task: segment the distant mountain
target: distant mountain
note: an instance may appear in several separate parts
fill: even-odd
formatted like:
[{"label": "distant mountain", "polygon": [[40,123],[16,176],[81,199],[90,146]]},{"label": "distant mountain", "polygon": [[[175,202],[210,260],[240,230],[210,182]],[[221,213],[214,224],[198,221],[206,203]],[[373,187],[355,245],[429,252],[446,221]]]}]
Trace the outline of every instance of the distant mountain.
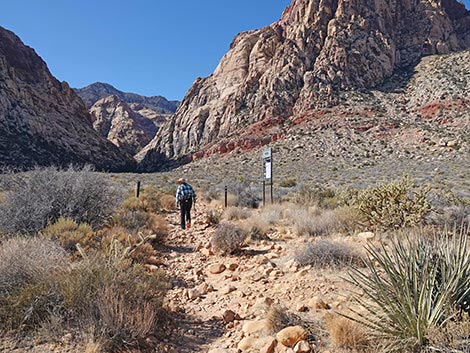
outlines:
[{"label": "distant mountain", "polygon": [[129,104],[137,104],[143,107],[149,108],[158,114],[171,114],[175,112],[179,103],[178,101],[169,101],[165,98],[161,96],[154,96],[148,97],[132,93],[122,92],[111,85],[106,83],[97,82],[76,90],[74,91],[83,99],[88,109],[99,100],[106,97],[113,95],[117,97],[121,100]]},{"label": "distant mountain", "polygon": [[136,111],[128,104],[115,95],[99,99],[89,110],[91,114],[94,128],[104,137],[129,154],[134,155],[142,149],[153,138],[159,127],[165,120],[165,118],[159,118],[149,119]]},{"label": "distant mountain", "polygon": [[[334,108],[338,116],[344,116],[358,105],[350,98],[358,94],[369,93],[364,99],[373,97],[370,91],[388,85],[403,72],[412,73],[415,66],[426,56],[451,54],[470,48],[470,14],[463,3],[453,0],[374,0],[292,0],[278,21],[266,27],[241,33],[236,36],[214,72],[209,77],[196,79],[173,116],[162,126],[154,139],[137,157],[143,170],[151,171],[179,161],[187,161],[215,151],[226,152],[270,143],[290,135],[284,129],[299,121],[315,121]],[[443,87],[445,95],[425,104],[460,103],[468,98],[468,86],[457,82],[455,91]],[[406,107],[406,118],[424,107],[417,98],[421,95],[434,98],[433,93],[442,89],[431,85],[429,92],[413,91],[414,97],[402,97],[416,103]],[[364,113],[365,117],[376,114],[379,120],[389,107],[383,101],[396,98],[395,92],[390,90],[372,105],[373,111]],[[411,75],[407,75],[394,87],[406,87]],[[401,116],[404,111],[387,111],[387,117]],[[462,80],[468,78],[468,70],[466,76],[455,79]],[[445,70],[437,75],[449,75]],[[399,105],[390,105],[394,110]]]},{"label": "distant mountain", "polygon": [[132,93],[126,93],[119,90],[109,84],[98,82],[80,89],[75,89],[75,91],[84,101],[93,117],[93,125],[101,135],[107,138],[116,145],[134,155],[142,149],[154,136],[158,129],[176,110],[179,103],[178,101],[169,101],[165,98],[160,96],[147,97]]},{"label": "distant mountain", "polygon": [[12,32],[0,27],[0,166],[7,166],[25,169],[38,165],[92,164],[99,169],[111,171],[121,171],[130,170],[135,166],[132,158],[102,137],[93,129],[91,117],[82,101],[69,86],[66,82],[60,82],[52,76],[45,63],[32,48],[27,46]]}]

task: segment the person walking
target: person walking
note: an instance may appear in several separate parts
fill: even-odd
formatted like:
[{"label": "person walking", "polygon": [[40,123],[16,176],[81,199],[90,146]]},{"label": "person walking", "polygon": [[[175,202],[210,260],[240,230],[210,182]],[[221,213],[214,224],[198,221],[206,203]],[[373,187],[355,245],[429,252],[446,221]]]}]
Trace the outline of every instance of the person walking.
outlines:
[{"label": "person walking", "polygon": [[176,193],[176,207],[180,209],[180,223],[182,229],[191,228],[191,211],[192,205],[196,203],[196,194],[193,188],[183,177],[177,180],[178,187]]}]

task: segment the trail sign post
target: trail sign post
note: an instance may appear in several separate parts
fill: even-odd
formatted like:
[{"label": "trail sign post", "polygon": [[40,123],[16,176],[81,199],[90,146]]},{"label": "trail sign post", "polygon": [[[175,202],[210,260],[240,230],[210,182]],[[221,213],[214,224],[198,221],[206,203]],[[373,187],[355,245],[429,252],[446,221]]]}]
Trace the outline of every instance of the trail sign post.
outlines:
[{"label": "trail sign post", "polygon": [[273,149],[269,148],[265,150],[264,150],[262,154],[262,158],[263,174],[262,178],[263,182],[263,205],[265,205],[265,192],[266,182],[269,182],[270,188],[270,193],[271,203],[273,203],[273,165],[272,150]]}]

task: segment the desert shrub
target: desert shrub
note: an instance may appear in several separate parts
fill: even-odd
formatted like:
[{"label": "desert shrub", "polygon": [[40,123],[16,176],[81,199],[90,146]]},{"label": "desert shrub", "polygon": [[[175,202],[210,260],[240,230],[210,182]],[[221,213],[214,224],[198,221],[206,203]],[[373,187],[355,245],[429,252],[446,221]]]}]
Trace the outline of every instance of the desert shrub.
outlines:
[{"label": "desert shrub", "polygon": [[166,194],[161,194],[160,199],[161,206],[161,210],[167,211],[171,211],[175,209],[175,196],[170,195],[165,193]]},{"label": "desert shrub", "polygon": [[336,207],[338,202],[335,191],[331,189],[324,188],[319,186],[315,187],[302,186],[293,196],[293,202],[302,206],[316,206],[322,208],[332,208]]},{"label": "desert shrub", "polygon": [[338,230],[340,227],[340,225],[337,217],[335,211],[331,210],[327,210],[317,214],[305,209],[299,209],[291,215],[291,221],[293,222],[295,231],[298,235],[303,236],[320,236],[327,235]]},{"label": "desert shrub", "polygon": [[405,175],[399,180],[364,190],[358,193],[356,198],[352,200],[352,205],[358,209],[364,221],[371,226],[386,230],[418,225],[422,223],[426,216],[431,210],[431,205],[427,198],[429,188],[424,186],[420,187],[413,187],[413,180]]},{"label": "desert shrub", "polygon": [[356,303],[361,306],[366,314],[357,312],[358,317],[353,319],[369,327],[376,336],[391,343],[389,349],[403,350],[426,346],[429,339],[429,333],[435,329],[444,329],[454,318],[455,307],[470,312],[470,253],[468,243],[468,230],[463,230],[459,235],[455,230],[450,239],[444,235],[431,241],[428,237],[422,236],[415,238],[400,236],[392,241],[389,249],[368,246],[367,250],[370,256],[365,262],[368,271],[352,269],[350,282],[361,291],[354,296]]},{"label": "desert shrub", "polygon": [[246,231],[242,228],[232,223],[224,222],[219,225],[211,238],[210,243],[215,252],[231,254],[239,250],[242,246],[247,236]]},{"label": "desert shrub", "polygon": [[153,214],[143,211],[122,210],[113,216],[109,226],[114,227],[121,227],[125,229],[127,233],[130,233],[136,235],[140,232],[146,234],[155,234],[157,243],[163,241],[168,233],[168,223],[163,217],[157,214]]},{"label": "desert shrub", "polygon": [[243,227],[246,230],[247,236],[250,240],[256,240],[267,239],[267,235],[269,228],[268,224],[258,217],[251,217],[244,222]]},{"label": "desert shrub", "polygon": [[82,246],[86,244],[89,239],[93,238],[93,231],[90,225],[84,223],[78,224],[74,220],[65,218],[59,218],[55,223],[48,226],[41,232],[44,236],[52,239],[56,241],[65,249],[70,252],[75,252],[77,243],[82,245]]},{"label": "desert shrub", "polygon": [[60,289],[64,296],[66,305],[69,310],[69,315],[82,325],[93,327],[95,339],[102,343],[106,351],[114,351],[128,345],[136,345],[149,334],[155,331],[161,322],[163,297],[167,287],[166,281],[160,272],[148,273],[140,265],[124,265],[121,261],[115,262],[100,256],[94,256],[86,258],[76,266],[68,276],[63,277],[59,283]]},{"label": "desert shrub", "polygon": [[0,328],[7,329],[26,325],[31,329],[37,329],[53,320],[70,329],[94,328],[95,341],[101,343],[105,351],[116,351],[126,347],[137,346],[147,335],[156,331],[162,320],[164,294],[168,287],[163,273],[156,271],[149,273],[141,266],[130,260],[136,247],[116,246],[117,242],[105,253],[82,254],[84,259],[71,264],[64,250],[56,244],[43,238],[35,238],[19,239],[15,238],[7,241],[0,246]]},{"label": "desert shrub", "polygon": [[301,326],[307,331],[308,337],[307,336],[308,341],[316,341],[320,335],[319,330],[320,323],[317,321],[310,318],[300,316],[287,310],[286,308],[280,305],[273,305],[270,306],[266,316],[267,324],[267,329],[273,334],[275,334],[286,327],[293,326]]},{"label": "desert shrub", "polygon": [[224,212],[224,218],[228,220],[239,220],[246,219],[250,217],[252,213],[249,209],[240,207],[236,207],[232,206],[227,208]]},{"label": "desert shrub", "polygon": [[207,209],[205,216],[207,224],[211,225],[215,225],[219,224],[221,220],[224,212],[219,209],[209,209],[208,211]]},{"label": "desert shrub", "polygon": [[7,190],[4,198],[0,204],[0,231],[10,234],[22,233],[27,234],[33,234],[53,223],[61,217],[69,218],[79,223],[87,223],[94,227],[104,224],[119,203],[119,196],[108,179],[104,174],[95,172],[89,167],[80,168],[71,167],[63,170],[52,167],[39,168],[23,174],[16,174],[10,177],[8,185],[3,185]]},{"label": "desert shrub", "polygon": [[303,266],[308,265],[312,265],[316,267],[355,265],[361,265],[363,261],[363,257],[361,253],[351,246],[343,242],[335,242],[327,240],[319,240],[315,242],[306,244],[295,253],[294,258],[296,262]]},{"label": "desert shrub", "polygon": [[51,312],[61,309],[58,303],[60,297],[53,289],[51,284],[56,276],[68,269],[70,261],[65,251],[57,244],[49,240],[38,238],[11,238],[0,245],[0,326],[6,329],[18,327],[20,324],[33,325],[40,321]]},{"label": "desert shrub", "polygon": [[122,207],[125,209],[133,211],[158,212],[161,208],[161,198],[162,194],[158,189],[152,186],[142,188],[138,199],[133,194],[127,197],[123,202]]},{"label": "desert shrub", "polygon": [[294,178],[289,178],[282,180],[279,184],[280,187],[284,187],[288,188],[295,187],[297,184],[297,180]]},{"label": "desert shrub", "polygon": [[348,349],[358,349],[368,347],[370,344],[369,337],[364,327],[356,322],[347,318],[334,314],[327,313],[325,316],[325,323],[333,345],[336,347]]},{"label": "desert shrub", "polygon": [[442,353],[453,353],[457,352],[464,353],[470,353],[470,346],[468,341],[470,334],[470,316],[464,316],[459,318],[460,315],[457,312],[454,316],[459,319],[452,320],[447,323],[445,327],[441,327],[430,330],[428,337],[429,340],[428,349],[423,349],[423,353],[441,352]]},{"label": "desert shrub", "polygon": [[273,205],[269,205],[263,208],[261,212],[259,217],[266,223],[269,225],[272,225],[280,223],[284,217],[284,212],[286,208],[286,205],[274,204]]},{"label": "desert shrub", "polygon": [[257,208],[259,205],[260,199],[256,190],[245,181],[241,181],[236,183],[231,186],[229,190],[234,196],[233,201],[232,199],[233,206],[238,207],[242,207]]}]

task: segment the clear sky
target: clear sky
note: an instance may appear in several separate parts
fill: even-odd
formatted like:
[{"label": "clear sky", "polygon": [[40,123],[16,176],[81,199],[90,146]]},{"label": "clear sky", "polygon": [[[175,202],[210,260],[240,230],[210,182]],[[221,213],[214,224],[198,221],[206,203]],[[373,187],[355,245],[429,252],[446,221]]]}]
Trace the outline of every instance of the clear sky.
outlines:
[{"label": "clear sky", "polygon": [[[14,32],[46,61],[52,73],[60,80],[65,80],[73,87],[82,87],[97,81],[109,83],[121,90],[146,95],[162,95],[169,99],[181,100],[196,78],[210,75],[228,49],[233,38],[239,32],[263,27],[279,19],[284,9],[290,4],[290,0],[3,0],[0,13],[0,25]],[[470,8],[470,0],[465,0],[466,7]]]}]

